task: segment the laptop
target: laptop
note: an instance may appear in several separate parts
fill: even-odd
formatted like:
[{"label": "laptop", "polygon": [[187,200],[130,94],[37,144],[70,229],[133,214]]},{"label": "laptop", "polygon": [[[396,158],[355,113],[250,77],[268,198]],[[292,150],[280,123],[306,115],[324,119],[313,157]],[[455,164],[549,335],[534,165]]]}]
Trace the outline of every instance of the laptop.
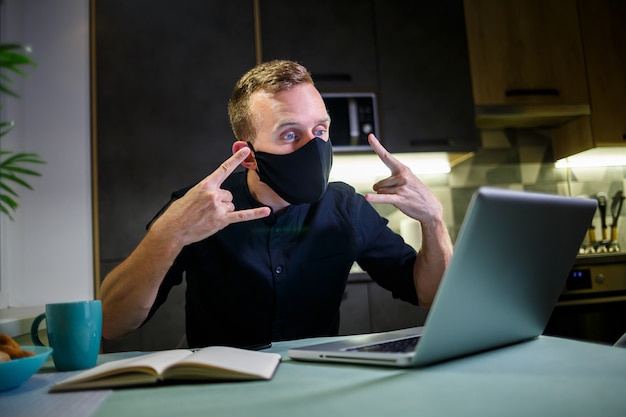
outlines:
[{"label": "laptop", "polygon": [[531,340],[542,334],[564,285],[595,212],[597,204],[595,200],[487,187],[481,187],[473,195],[457,238],[453,255],[423,326],[388,332],[351,336],[331,342],[288,349],[288,356],[295,360],[367,364],[403,367],[419,367]]}]

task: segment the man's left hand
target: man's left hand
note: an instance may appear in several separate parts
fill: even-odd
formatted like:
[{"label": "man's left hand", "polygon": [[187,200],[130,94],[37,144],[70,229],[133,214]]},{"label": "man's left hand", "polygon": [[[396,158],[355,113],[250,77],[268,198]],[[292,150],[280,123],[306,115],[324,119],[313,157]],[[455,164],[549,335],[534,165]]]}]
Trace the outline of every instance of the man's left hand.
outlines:
[{"label": "man's left hand", "polygon": [[406,215],[423,223],[430,223],[434,219],[443,219],[443,213],[442,205],[429,188],[417,178],[410,168],[403,164],[386,150],[374,135],[370,134],[367,139],[371,147],[391,172],[390,176],[373,184],[373,190],[377,193],[368,193],[365,198],[372,203],[385,203],[392,204]]}]

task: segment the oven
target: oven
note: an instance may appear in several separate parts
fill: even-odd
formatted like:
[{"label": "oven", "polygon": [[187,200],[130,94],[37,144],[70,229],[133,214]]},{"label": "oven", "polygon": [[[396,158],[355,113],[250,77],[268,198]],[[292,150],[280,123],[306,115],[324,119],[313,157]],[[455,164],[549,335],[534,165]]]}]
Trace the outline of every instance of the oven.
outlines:
[{"label": "oven", "polygon": [[380,136],[378,128],[378,122],[377,99],[376,94],[372,92],[362,92],[324,93],[321,94],[331,118],[330,133],[330,138],[335,152],[359,151],[371,151],[367,139],[370,132]]},{"label": "oven", "polygon": [[557,303],[544,333],[552,335],[603,343],[614,344],[626,331],[626,254],[616,253],[610,254],[581,255],[576,261],[569,275],[564,289]]}]

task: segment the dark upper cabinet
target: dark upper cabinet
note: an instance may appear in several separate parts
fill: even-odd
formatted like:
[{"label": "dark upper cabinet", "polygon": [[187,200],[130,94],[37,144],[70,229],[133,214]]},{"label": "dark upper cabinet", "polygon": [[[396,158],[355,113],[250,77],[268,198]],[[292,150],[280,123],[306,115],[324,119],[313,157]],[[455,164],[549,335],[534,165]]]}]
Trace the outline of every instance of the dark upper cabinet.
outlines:
[{"label": "dark upper cabinet", "polygon": [[284,0],[260,0],[262,60],[284,58],[299,61],[312,72],[317,86],[322,92],[350,91],[354,92],[369,91],[377,93],[380,125],[379,137],[392,152],[444,151],[461,152],[476,150],[477,140],[462,0],[431,2],[389,2],[382,0],[324,0],[316,2],[313,9],[309,4]]},{"label": "dark upper cabinet", "polygon": [[261,60],[282,59],[295,60],[307,67],[312,74],[317,87],[324,92],[347,91],[375,91],[377,87],[376,57],[374,36],[372,6],[370,0],[319,0],[313,3],[287,0],[259,0],[262,53]]},{"label": "dark upper cabinet", "polygon": [[476,150],[478,138],[474,120],[474,110],[467,43],[462,0],[388,2],[384,0],[374,0],[376,44],[378,55],[379,90],[379,118],[381,122],[381,140],[391,152],[445,151],[450,152],[463,152]]},{"label": "dark upper cabinet", "polygon": [[254,51],[253,6],[250,0],[175,2],[165,0],[95,0],[94,4],[95,54],[94,108],[97,146],[99,237],[101,260],[115,263],[127,256],[143,236],[146,224],[169,197],[171,191],[200,180],[217,168],[231,154],[231,146],[234,139],[228,120],[227,102],[236,80],[255,63]]}]

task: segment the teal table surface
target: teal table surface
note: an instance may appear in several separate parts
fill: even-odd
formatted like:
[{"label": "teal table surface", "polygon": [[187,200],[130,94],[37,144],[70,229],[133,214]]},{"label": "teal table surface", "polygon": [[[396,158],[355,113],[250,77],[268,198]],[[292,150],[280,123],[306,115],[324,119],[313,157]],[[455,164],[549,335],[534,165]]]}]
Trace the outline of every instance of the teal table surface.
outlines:
[{"label": "teal table surface", "polygon": [[[98,401],[95,411],[89,411],[87,415],[95,417],[144,416],[291,416],[383,416],[397,412],[420,416],[626,416],[626,349],[553,337],[543,336],[538,339],[496,350],[423,368],[399,369],[369,366],[309,363],[290,360],[286,353],[288,348],[326,339],[315,339],[275,343],[269,351],[281,353],[283,358],[272,381],[201,383],[100,391],[101,398],[86,401]],[[39,401],[44,403],[57,395],[66,395],[67,401],[74,402],[70,396],[82,393],[52,394],[39,392]],[[101,355],[100,362],[116,359],[137,353]],[[25,392],[21,402],[27,405],[29,396],[34,400],[34,393]],[[0,395],[0,415],[16,415],[2,412],[3,395]],[[24,415],[32,415],[25,405]],[[49,415],[69,415],[60,411]]]}]

